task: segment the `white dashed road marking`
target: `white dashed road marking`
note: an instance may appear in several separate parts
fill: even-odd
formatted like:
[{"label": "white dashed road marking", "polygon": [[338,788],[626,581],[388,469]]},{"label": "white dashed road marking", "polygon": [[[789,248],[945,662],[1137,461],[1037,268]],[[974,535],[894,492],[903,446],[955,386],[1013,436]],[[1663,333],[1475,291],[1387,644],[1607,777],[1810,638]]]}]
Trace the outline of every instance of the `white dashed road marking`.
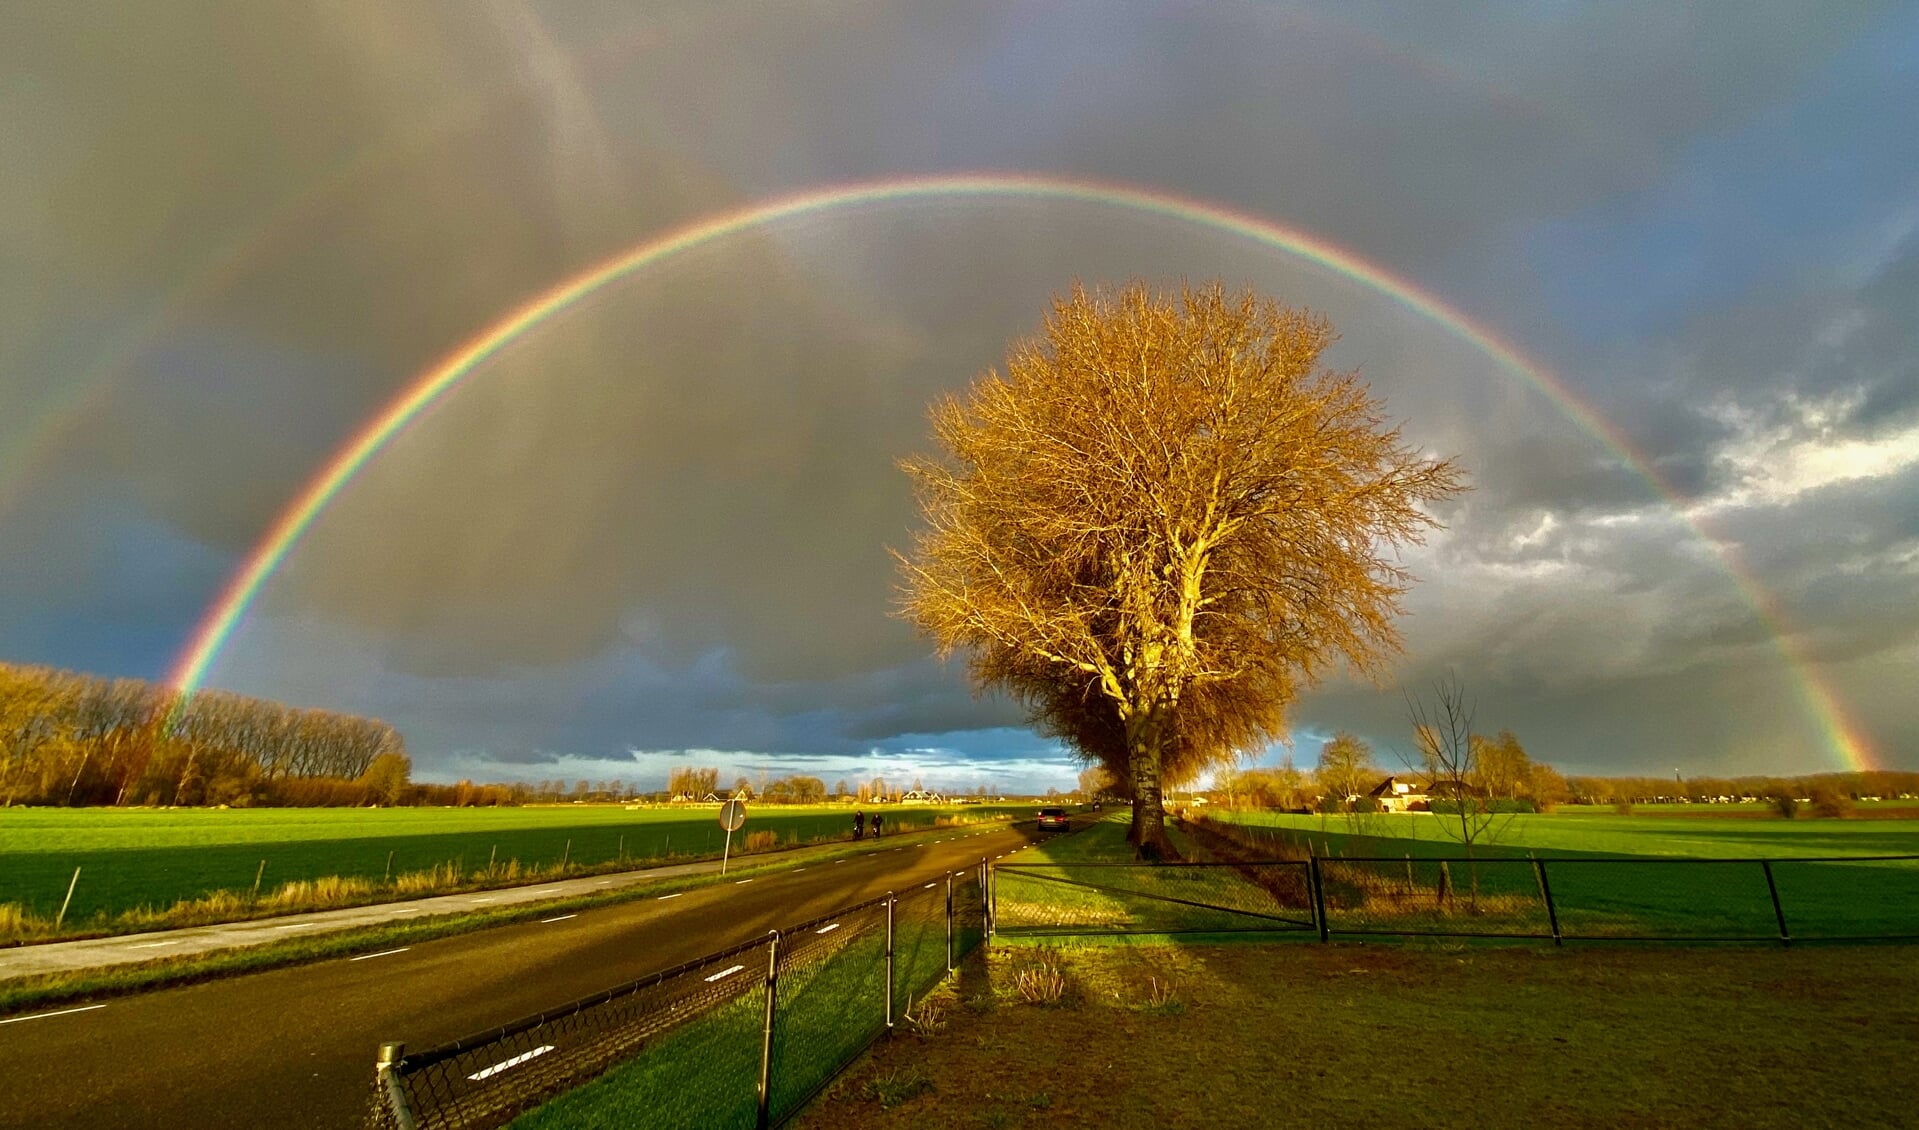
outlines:
[{"label": "white dashed road marking", "polygon": [[90,1011],[105,1008],[105,1004],[96,1004],[39,1014],[5,1019],[0,1019],[0,1025],[22,1022]]},{"label": "white dashed road marking", "polygon": [[556,1049],[552,1045],[543,1045],[467,1076],[470,1080],[480,1081]]},{"label": "white dashed road marking", "polygon": [[301,923],[288,924],[276,926],[275,929],[286,930],[315,927],[320,923],[310,922],[303,922]]},{"label": "white dashed road marking", "polygon": [[754,881],[750,878],[746,879],[743,879],[736,882],[735,885],[743,885]]},{"label": "white dashed road marking", "polygon": [[577,917],[577,914],[567,914],[563,915],[541,920],[541,924],[549,924],[568,920]]},{"label": "white dashed road marking", "polygon": [[743,965],[737,964],[703,979],[707,982],[715,982],[739,972],[746,967]]},{"label": "white dashed road marking", "polygon": [[395,949],[356,956],[349,959],[351,961],[362,961],[407,952],[411,947],[400,947]]},{"label": "white dashed road marking", "polygon": [[816,934],[822,935],[839,928],[840,923],[836,922],[827,925],[816,930]]},{"label": "white dashed road marking", "polygon": [[177,940],[155,942],[140,944],[131,946],[128,948],[157,948],[171,946],[181,943]]}]

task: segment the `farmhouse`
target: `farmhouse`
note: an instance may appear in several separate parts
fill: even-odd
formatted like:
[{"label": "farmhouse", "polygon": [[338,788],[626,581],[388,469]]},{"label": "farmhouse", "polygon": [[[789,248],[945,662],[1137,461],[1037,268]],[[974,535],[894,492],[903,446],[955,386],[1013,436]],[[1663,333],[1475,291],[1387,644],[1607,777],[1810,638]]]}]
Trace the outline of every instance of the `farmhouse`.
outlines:
[{"label": "farmhouse", "polygon": [[1367,794],[1377,802],[1381,810],[1392,812],[1429,811],[1430,806],[1430,787],[1420,787],[1411,782],[1401,780],[1395,776],[1389,776]]},{"label": "farmhouse", "polygon": [[915,789],[903,793],[900,798],[900,803],[933,805],[944,803],[943,798],[935,790]]}]

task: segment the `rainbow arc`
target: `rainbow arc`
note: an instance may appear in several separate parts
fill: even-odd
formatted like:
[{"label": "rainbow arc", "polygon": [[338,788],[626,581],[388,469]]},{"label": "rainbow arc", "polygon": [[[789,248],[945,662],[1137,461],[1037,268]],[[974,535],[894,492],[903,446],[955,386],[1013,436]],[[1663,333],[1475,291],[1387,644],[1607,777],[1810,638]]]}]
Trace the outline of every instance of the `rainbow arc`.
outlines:
[{"label": "rainbow arc", "polygon": [[1236,236],[1302,258],[1390,298],[1481,351],[1510,373],[1541,390],[1566,416],[1613,451],[1695,530],[1771,635],[1775,646],[1795,673],[1807,709],[1825,735],[1831,753],[1850,768],[1867,769],[1875,764],[1867,743],[1788,626],[1784,611],[1731,550],[1688,512],[1680,496],[1624,434],[1576,397],[1568,386],[1501,336],[1411,281],[1317,236],[1221,205],[1142,186],[1027,174],[967,173],[861,182],[804,191],[694,220],[646,240],[551,286],[485,327],[420,375],[344,443],[277,518],[204,615],[168,676],[184,699],[198,689],[260,591],[330,502],[397,436],[506,346],[602,289],[634,273],[738,233],[810,215],[898,202],[952,198],[1048,200],[1080,203],[1174,219]]}]

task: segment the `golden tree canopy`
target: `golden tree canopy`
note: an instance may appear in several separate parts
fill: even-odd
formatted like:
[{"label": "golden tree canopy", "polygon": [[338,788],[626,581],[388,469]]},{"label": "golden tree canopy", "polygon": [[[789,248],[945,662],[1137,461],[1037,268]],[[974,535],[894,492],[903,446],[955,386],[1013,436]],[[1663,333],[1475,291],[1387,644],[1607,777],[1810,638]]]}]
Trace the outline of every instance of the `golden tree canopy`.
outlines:
[{"label": "golden tree canopy", "polygon": [[1155,837],[1162,755],[1178,749],[1182,702],[1193,704],[1192,734],[1276,737],[1286,701],[1336,662],[1370,672],[1399,644],[1393,621],[1409,576],[1391,554],[1434,524],[1424,505],[1462,489],[1458,468],[1406,445],[1357,374],[1324,369],[1320,355],[1336,338],[1325,319],[1246,292],[1230,296],[1218,283],[1162,296],[1135,282],[1116,292],[1073,291],[1056,302],[1042,334],[1015,345],[1005,373],[990,372],[931,411],[938,454],[902,464],[915,481],[925,523],[903,565],[905,614],[934,638],[942,654],[966,649],[982,684],[1007,686],[1068,733],[1061,711],[1103,699],[1086,724],[1120,727],[1128,780],[1151,810],[1146,836]]}]

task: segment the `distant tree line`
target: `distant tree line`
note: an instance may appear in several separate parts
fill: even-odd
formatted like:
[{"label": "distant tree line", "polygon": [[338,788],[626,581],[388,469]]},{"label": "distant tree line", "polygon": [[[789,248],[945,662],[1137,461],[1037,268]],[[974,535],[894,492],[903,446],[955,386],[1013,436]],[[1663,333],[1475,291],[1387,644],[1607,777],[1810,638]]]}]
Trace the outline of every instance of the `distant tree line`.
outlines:
[{"label": "distant tree line", "polygon": [[1856,800],[1919,798],[1919,772],[1887,770],[1783,776],[1699,777],[1690,778],[1565,776],[1550,765],[1532,758],[1512,730],[1501,730],[1497,735],[1469,734],[1455,757],[1441,756],[1446,745],[1431,730],[1417,730],[1408,764],[1395,770],[1380,766],[1369,743],[1343,730],[1323,746],[1314,771],[1300,770],[1288,756],[1279,767],[1239,769],[1215,775],[1214,799],[1229,806],[1307,811],[1367,811],[1377,807],[1368,794],[1392,775],[1424,792],[1457,794],[1455,799],[1474,798],[1484,808],[1544,811],[1563,804],[1629,807],[1635,804],[1769,802],[1782,814],[1792,814],[1799,803],[1809,804],[1814,815],[1839,815]]},{"label": "distant tree line", "polygon": [[185,694],[138,679],[108,679],[49,668],[0,664],[0,805],[316,805],[414,802],[419,798],[401,736],[385,722],[334,712],[293,708],[280,703],[218,691]]},{"label": "distant tree line", "polygon": [[1828,796],[1854,801],[1866,799],[1919,799],[1919,771],[1869,770],[1785,776],[1771,775],[1669,778],[1628,776],[1616,777],[1576,776],[1566,780],[1570,803],[1626,805],[1637,804],[1796,800],[1817,802]]}]

